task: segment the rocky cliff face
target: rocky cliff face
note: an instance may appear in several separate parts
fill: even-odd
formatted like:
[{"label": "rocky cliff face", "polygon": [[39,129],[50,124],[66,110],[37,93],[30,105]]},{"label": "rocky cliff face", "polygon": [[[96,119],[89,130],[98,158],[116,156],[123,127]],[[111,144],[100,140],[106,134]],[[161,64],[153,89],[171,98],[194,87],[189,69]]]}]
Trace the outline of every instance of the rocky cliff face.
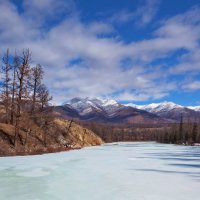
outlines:
[{"label": "rocky cliff face", "polygon": [[13,146],[14,134],[14,126],[6,124],[0,123],[0,156],[19,155],[26,155],[47,153],[51,152],[64,151],[72,149],[76,149],[81,148],[86,146],[90,146],[103,144],[102,139],[98,137],[95,133],[87,129],[82,127],[76,123],[65,120],[56,119],[47,130],[36,126],[32,127],[32,131],[21,128],[17,144],[17,148]]},{"label": "rocky cliff face", "polygon": [[[99,145],[103,144],[103,140],[98,136],[90,130],[86,129],[88,128],[83,128],[83,127],[73,122],[71,125],[70,131],[66,132],[67,136],[68,137],[64,137],[63,135],[59,137],[60,143],[66,144],[68,146],[74,148],[79,148],[87,146],[92,146]],[[69,127],[71,122],[66,120],[64,120],[56,119],[55,122],[62,130],[61,132],[65,132]]]}]

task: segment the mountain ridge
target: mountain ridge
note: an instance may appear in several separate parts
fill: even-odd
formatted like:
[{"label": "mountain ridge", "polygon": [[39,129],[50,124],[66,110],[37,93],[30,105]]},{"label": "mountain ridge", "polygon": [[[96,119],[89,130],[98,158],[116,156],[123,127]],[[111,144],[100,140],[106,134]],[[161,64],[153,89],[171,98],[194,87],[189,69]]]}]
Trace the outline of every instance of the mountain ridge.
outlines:
[{"label": "mountain ridge", "polygon": [[107,123],[116,124],[120,123],[125,124],[155,124],[172,123],[180,121],[181,115],[186,119],[190,119],[193,121],[200,118],[200,112],[194,110],[190,108],[182,106],[173,102],[167,102],[167,101],[159,103],[154,103],[145,105],[127,104],[122,104],[113,99],[91,98],[90,97],[82,98],[77,97],[70,100],[64,104],[56,107],[55,111],[62,117],[68,119],[72,118],[79,121],[92,121],[102,123]]},{"label": "mountain ridge", "polygon": [[177,104],[173,103],[175,102],[170,102],[164,101],[166,102],[148,104],[146,105],[139,105],[139,106],[135,104],[126,104],[126,106],[134,107],[137,108],[148,111],[148,112],[153,113],[161,117],[174,120],[180,120],[181,115],[182,116],[186,119],[185,120],[191,119],[189,120],[195,121],[198,119],[200,119],[200,113],[196,107],[186,106],[188,107]]},{"label": "mountain ridge", "polygon": [[175,102],[167,101],[162,101],[164,102],[157,103],[153,103],[141,105],[133,104],[134,103],[123,104],[126,106],[135,107],[141,109],[146,109],[144,110],[150,109],[148,110],[153,109],[155,109],[157,107],[165,107],[165,108],[167,107],[171,109],[178,108],[186,108],[196,111],[200,111],[200,106],[183,106],[179,104],[173,103]]},{"label": "mountain ridge", "polygon": [[89,98],[90,97],[84,98],[78,98],[76,97],[61,106],[56,106],[55,111],[61,117],[66,119],[70,119],[72,118],[79,121],[92,121],[100,123],[113,124],[149,124],[167,123],[168,121],[152,113],[147,112],[147,111],[125,106],[125,105],[119,103],[115,100],[111,99]]},{"label": "mountain ridge", "polygon": [[126,104],[120,103],[117,101],[113,99],[105,99],[98,97],[95,98],[94,96],[93,98],[87,97],[84,98],[76,97],[68,101],[61,105],[63,106],[69,104],[67,105],[74,103],[78,101],[80,102],[81,101],[82,103],[86,101],[89,101],[90,103],[96,101],[97,103],[100,102],[102,106],[103,104],[104,106],[109,105],[121,105],[128,106],[140,109],[152,108],[152,109],[158,106],[167,106],[173,108],[186,108],[197,111],[200,111],[200,105],[196,106],[185,106],[175,103],[171,101],[162,101],[158,103],[153,103],[140,105],[132,103],[128,103]]}]

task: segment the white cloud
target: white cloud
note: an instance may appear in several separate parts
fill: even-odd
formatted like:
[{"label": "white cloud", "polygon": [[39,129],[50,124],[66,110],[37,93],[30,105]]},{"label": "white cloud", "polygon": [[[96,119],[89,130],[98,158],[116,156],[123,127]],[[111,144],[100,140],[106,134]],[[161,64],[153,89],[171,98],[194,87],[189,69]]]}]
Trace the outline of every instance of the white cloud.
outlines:
[{"label": "white cloud", "polygon": [[160,0],[141,0],[139,7],[135,10],[122,10],[121,12],[117,12],[119,13],[113,15],[110,20],[118,24],[121,23],[125,23],[129,21],[132,21],[138,27],[143,27],[151,22],[154,18],[158,10],[160,4]]},{"label": "white cloud", "polygon": [[171,68],[170,72],[173,74],[183,74],[188,73],[189,76],[189,73],[200,73],[200,51],[198,48],[188,53],[187,54],[180,57],[180,63],[176,65],[172,68]]},{"label": "white cloud", "polygon": [[[116,32],[111,24],[94,21],[86,24],[80,21],[79,16],[72,3],[65,5],[66,1],[58,0],[54,5],[51,0],[46,0],[40,4],[39,1],[33,0],[31,1],[24,1],[24,12],[20,13],[14,5],[6,1],[0,1],[0,31],[1,55],[8,46],[13,51],[16,49],[30,48],[32,52],[33,61],[41,63],[45,68],[46,75],[45,82],[50,89],[54,97],[55,102],[60,103],[65,101],[70,98],[77,96],[114,96],[120,100],[138,100],[159,99],[164,97],[177,88],[176,82],[167,83],[169,76],[173,76],[172,73],[160,66],[152,66],[150,63],[156,59],[165,57],[179,49],[185,49],[189,52],[180,60],[180,64],[174,67],[173,70],[179,72],[186,60],[190,61],[192,55],[198,61],[198,55],[194,56],[193,52],[198,48],[198,42],[200,37],[199,30],[198,20],[191,17],[193,12],[200,11],[196,8],[186,13],[162,22],[159,28],[155,32],[152,38],[143,41],[133,42],[128,44],[116,37],[110,37],[109,33]],[[63,18],[59,17],[59,23],[45,24],[48,18],[57,20],[55,13],[62,11]],[[128,58],[132,61],[129,67],[125,71],[121,61]],[[70,64],[71,60],[81,59],[81,63]],[[35,14],[38,18],[35,20],[30,20]],[[146,24],[148,19],[144,19]],[[38,19],[40,22],[38,26]]]},{"label": "white cloud", "polygon": [[75,7],[74,1],[72,0],[66,0],[68,1],[62,0],[40,0],[42,1],[34,0],[24,0],[23,3],[24,11],[23,16],[26,20],[27,21],[33,25],[31,26],[37,26],[43,28],[45,27],[41,27],[41,26],[48,22],[50,22],[49,27],[52,21],[54,22],[56,21],[57,23],[62,20],[63,16],[65,16],[69,15],[76,10]]},{"label": "white cloud", "polygon": [[194,7],[191,9],[185,13],[172,18],[166,22],[166,27],[159,30],[159,33],[162,34],[162,30],[164,32],[167,37],[178,37],[183,39],[181,40],[185,41],[185,45],[184,49],[188,51],[182,55],[179,56],[178,63],[174,65],[170,68],[169,72],[171,76],[175,75],[184,76],[183,82],[182,80],[179,84],[179,85],[183,90],[190,91],[200,90],[199,84],[200,70],[200,15],[200,11],[199,7]]},{"label": "white cloud", "polygon": [[192,81],[182,86],[184,90],[185,89],[191,91],[193,91],[200,90],[200,81]]},{"label": "white cloud", "polygon": [[134,18],[134,12],[131,12],[127,10],[123,10],[113,15],[109,18],[110,21],[118,24],[125,23],[129,21],[132,21]]},{"label": "white cloud", "polygon": [[137,11],[136,9],[136,14],[134,14],[138,17],[138,21],[136,22],[138,25],[139,26],[143,26],[151,22],[154,18],[157,12],[160,2],[159,0],[144,0],[141,5],[138,9]]}]

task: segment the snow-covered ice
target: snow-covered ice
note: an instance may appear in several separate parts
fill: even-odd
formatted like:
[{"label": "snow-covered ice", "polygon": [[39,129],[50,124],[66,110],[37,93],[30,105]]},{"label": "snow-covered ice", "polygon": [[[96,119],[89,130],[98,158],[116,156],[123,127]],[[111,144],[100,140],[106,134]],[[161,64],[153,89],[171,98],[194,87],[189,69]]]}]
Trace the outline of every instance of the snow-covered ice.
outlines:
[{"label": "snow-covered ice", "polygon": [[104,199],[111,200],[184,200],[199,199],[200,193],[200,147],[195,147],[159,144],[155,143],[117,143],[113,144],[108,144],[101,146],[91,147],[80,150],[51,154],[21,157],[10,157],[0,158],[0,200],[6,200],[70,200],[100,200]]}]

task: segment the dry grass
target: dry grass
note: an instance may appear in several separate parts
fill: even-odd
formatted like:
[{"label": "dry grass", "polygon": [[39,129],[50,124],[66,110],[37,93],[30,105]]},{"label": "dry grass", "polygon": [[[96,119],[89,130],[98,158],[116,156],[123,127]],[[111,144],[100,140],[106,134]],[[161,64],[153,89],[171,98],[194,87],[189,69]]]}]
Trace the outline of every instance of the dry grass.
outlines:
[{"label": "dry grass", "polygon": [[11,136],[14,136],[14,126],[8,124],[0,123],[0,132],[3,132]]},{"label": "dry grass", "polygon": [[69,128],[70,121],[56,119],[48,129],[44,129],[39,127],[35,124],[31,126],[31,133],[26,132],[27,129],[21,129],[20,132],[17,144],[17,148],[13,147],[14,133],[14,126],[8,124],[0,123],[0,156],[11,155],[29,155],[47,153],[53,152],[64,151],[72,149],[78,149],[85,146],[99,145],[103,143],[103,141],[91,131],[73,122],[69,132],[68,126]]}]

